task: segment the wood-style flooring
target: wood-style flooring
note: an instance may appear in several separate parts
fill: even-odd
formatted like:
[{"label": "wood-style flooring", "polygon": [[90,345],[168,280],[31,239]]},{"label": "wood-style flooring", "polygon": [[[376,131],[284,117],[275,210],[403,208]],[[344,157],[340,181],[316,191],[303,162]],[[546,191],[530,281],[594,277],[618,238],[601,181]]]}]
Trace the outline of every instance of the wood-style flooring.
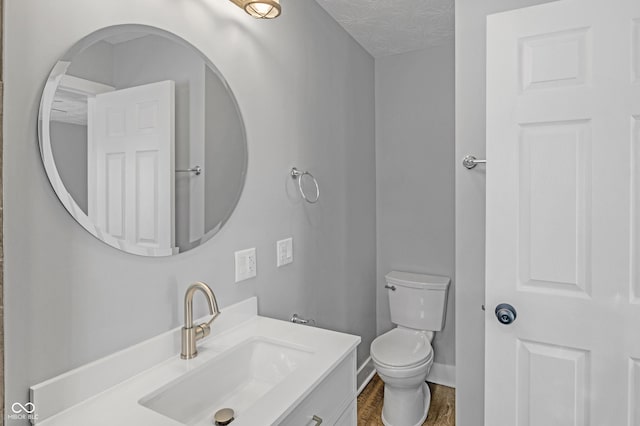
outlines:
[{"label": "wood-style flooring", "polygon": [[[358,422],[358,426],[383,426],[381,416],[383,401],[384,384],[377,374],[365,388],[358,397],[357,402]],[[455,389],[440,385],[428,383],[431,390],[431,402],[429,414],[422,426],[455,426]]]}]

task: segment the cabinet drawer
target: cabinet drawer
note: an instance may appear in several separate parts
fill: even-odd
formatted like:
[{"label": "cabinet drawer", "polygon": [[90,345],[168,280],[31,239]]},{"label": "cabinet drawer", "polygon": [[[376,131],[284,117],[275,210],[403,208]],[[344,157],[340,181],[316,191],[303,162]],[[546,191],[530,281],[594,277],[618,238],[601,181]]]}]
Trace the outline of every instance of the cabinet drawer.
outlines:
[{"label": "cabinet drawer", "polygon": [[334,426],[357,426],[357,403],[355,397],[349,406],[342,414]]},{"label": "cabinet drawer", "polygon": [[340,363],[284,420],[280,425],[285,426],[316,426],[317,422],[312,419],[314,415],[322,419],[322,426],[335,425],[346,406],[355,398],[356,390],[356,371],[355,350]]}]

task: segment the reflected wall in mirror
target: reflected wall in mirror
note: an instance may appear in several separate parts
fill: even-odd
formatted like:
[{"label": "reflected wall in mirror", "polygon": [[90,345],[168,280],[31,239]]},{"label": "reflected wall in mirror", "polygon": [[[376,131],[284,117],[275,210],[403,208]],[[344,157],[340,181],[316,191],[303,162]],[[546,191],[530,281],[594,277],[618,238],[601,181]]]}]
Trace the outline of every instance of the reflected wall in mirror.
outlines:
[{"label": "reflected wall in mirror", "polygon": [[243,189],[247,165],[247,146],[243,121],[235,98],[219,71],[204,55],[187,42],[160,29],[139,25],[123,25],[101,29],[80,40],[56,63],[47,80],[41,100],[39,130],[41,155],[49,179],[61,202],[78,223],[100,240],[125,252],[148,256],[166,256],[184,252],[201,244],[217,233],[232,213]]}]

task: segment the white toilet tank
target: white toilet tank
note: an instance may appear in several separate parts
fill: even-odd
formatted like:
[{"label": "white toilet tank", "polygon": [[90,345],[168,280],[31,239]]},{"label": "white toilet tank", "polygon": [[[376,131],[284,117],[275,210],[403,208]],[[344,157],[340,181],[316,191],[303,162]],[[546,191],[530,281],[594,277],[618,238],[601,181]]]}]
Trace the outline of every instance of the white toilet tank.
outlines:
[{"label": "white toilet tank", "polygon": [[445,322],[448,292],[450,278],[445,276],[430,275],[393,271],[386,275],[391,317],[391,321],[396,325],[418,330],[435,331],[441,331]]}]

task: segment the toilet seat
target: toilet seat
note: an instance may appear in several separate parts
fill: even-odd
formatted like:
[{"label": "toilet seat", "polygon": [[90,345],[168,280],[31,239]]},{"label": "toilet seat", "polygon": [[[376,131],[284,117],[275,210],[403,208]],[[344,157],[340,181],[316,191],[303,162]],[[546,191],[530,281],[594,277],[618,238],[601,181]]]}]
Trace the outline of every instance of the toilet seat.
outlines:
[{"label": "toilet seat", "polygon": [[419,331],[396,328],[378,337],[372,342],[370,352],[373,359],[378,364],[392,368],[410,368],[431,362],[433,359],[433,350],[429,340],[425,334]]}]

